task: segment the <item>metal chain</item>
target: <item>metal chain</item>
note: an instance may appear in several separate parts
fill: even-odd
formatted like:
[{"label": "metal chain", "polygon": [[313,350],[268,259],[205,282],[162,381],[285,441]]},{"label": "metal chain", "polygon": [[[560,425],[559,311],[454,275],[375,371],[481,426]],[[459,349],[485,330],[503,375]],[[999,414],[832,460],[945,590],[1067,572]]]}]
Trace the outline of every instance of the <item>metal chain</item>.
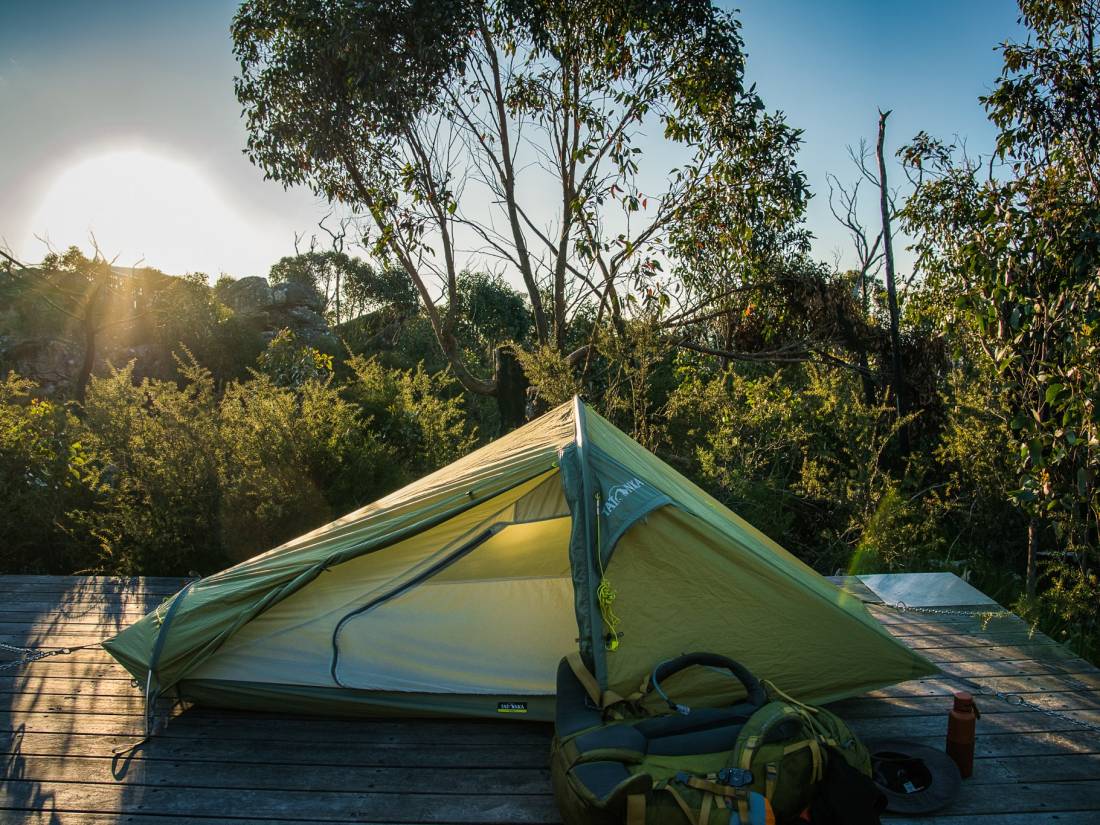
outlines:
[{"label": "metal chain", "polygon": [[0,649],[6,650],[20,654],[19,658],[0,664],[0,671],[15,669],[45,658],[58,655],[66,655],[82,649],[98,646],[99,642],[74,647],[44,648],[21,647],[0,642]]},{"label": "metal chain", "polygon": [[1094,732],[1100,732],[1100,725],[1078,719],[1065,712],[1041,706],[1025,699],[1020,695],[996,690],[962,677],[951,674],[945,673],[946,678],[953,680],[964,686],[973,694],[993,697],[1012,706],[1023,707],[1050,717],[1068,722]]},{"label": "metal chain", "polygon": [[983,611],[984,610],[956,610],[911,606],[902,601],[894,603],[882,603],[882,606],[895,610],[900,613],[912,612],[923,614],[960,616],[974,618],[981,618],[987,620],[997,618],[1018,617],[1010,611],[1004,609]]},{"label": "metal chain", "polygon": [[[1054,718],[1068,722],[1091,731],[1100,732],[1100,726],[1071,716],[1065,712],[1044,707],[1025,699],[1021,695],[996,690],[963,677],[944,672],[945,677],[958,683],[975,695],[993,697],[1009,705],[1020,707]],[[1004,609],[987,611],[973,610],[952,610],[946,609],[914,607],[900,601],[896,603],[884,603],[883,606],[893,609],[900,613],[911,612],[923,614],[961,616],[983,619],[983,627],[992,619],[1012,617],[1019,618],[1013,613]]]}]

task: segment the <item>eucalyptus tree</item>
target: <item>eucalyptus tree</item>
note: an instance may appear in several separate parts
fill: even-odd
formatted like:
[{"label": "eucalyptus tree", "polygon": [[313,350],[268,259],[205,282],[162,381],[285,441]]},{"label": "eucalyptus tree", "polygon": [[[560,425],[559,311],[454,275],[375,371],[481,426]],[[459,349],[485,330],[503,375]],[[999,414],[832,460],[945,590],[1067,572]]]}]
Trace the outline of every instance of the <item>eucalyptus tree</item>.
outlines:
[{"label": "eucalyptus tree", "polygon": [[498,396],[516,391],[468,364],[458,340],[461,271],[487,267],[523,286],[532,315],[534,345],[567,356],[567,329],[574,314],[585,304],[620,328],[632,293],[646,300],[666,292],[672,278],[691,285],[697,309],[727,283],[715,244],[759,250],[773,241],[768,222],[783,226],[799,216],[806,197],[804,178],[793,166],[799,135],[765,107],[744,76],[745,62],[739,24],[732,14],[697,0],[431,0],[245,0],[233,21],[232,34],[241,72],[235,87],[249,131],[247,154],[270,177],[288,186],[301,185],[360,214],[373,251],[397,263],[411,282],[456,377],[468,391]]},{"label": "eucalyptus tree", "polygon": [[968,340],[993,369],[1011,412],[1018,453],[1019,486],[1011,496],[1029,516],[1027,590],[1035,593],[1039,547],[1050,530],[1083,561],[1100,543],[1100,231],[1100,45],[1096,38],[1100,20],[1098,0],[1020,0],[1022,21],[1031,30],[1028,41],[1003,46],[1004,68],[991,94],[982,100],[999,133],[996,154],[983,164],[922,133],[902,154],[919,184],[903,213],[916,238],[919,264],[931,285],[945,296],[946,313],[961,321]]}]

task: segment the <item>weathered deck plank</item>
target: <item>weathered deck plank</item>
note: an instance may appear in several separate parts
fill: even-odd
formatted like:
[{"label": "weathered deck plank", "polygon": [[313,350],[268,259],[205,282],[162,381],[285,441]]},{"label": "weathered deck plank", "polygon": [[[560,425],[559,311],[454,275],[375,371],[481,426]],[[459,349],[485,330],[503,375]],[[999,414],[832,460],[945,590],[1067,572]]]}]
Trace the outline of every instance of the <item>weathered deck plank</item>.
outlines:
[{"label": "weathered deck plank", "polygon": [[[97,647],[42,661],[20,671],[0,671],[0,758],[4,765],[0,794],[0,822],[75,825],[268,822],[274,825],[345,822],[440,823],[556,822],[557,816],[549,789],[547,761],[550,732],[545,725],[471,720],[333,720],[286,714],[277,716],[192,708],[175,717],[163,734],[141,744],[142,702],[128,675]],[[1066,714],[1064,719],[983,696],[975,775],[944,814],[919,821],[936,825],[1062,825],[1100,821],[1100,737],[1071,720],[1100,724],[1100,671],[1013,616],[983,620],[965,616],[920,614],[876,606],[871,608],[890,632],[941,666],[946,675],[898,685],[834,705],[864,739],[903,738],[942,748],[949,695],[960,687],[954,675]],[[80,645],[104,638],[164,601],[184,580],[0,576],[0,640],[13,644]],[[915,825],[917,820],[893,818],[892,825]]]},{"label": "weathered deck plank", "polygon": [[108,812],[122,815],[132,811],[198,818],[224,816],[228,810],[238,817],[263,821],[304,815],[323,822],[355,822],[431,823],[440,821],[468,823],[553,823],[559,820],[550,792],[539,794],[452,793],[445,787],[437,787],[426,768],[418,785],[436,788],[433,792],[409,789],[395,793],[377,793],[364,790],[334,791],[234,788],[231,794],[221,788],[171,787],[118,783],[70,783],[59,781],[11,780],[6,783],[8,793],[16,801],[38,802],[45,799],[58,811]]},{"label": "weathered deck plank", "polygon": [[462,765],[438,768],[433,774],[432,783],[426,783],[422,767],[381,767],[342,762],[317,763],[325,769],[305,772],[294,761],[272,762],[243,759],[198,761],[189,759],[135,758],[127,760],[124,765],[109,757],[92,757],[84,755],[44,756],[24,754],[20,778],[26,780],[110,784],[123,780],[129,784],[167,787],[346,792],[350,788],[376,793],[402,793],[419,786],[434,786],[458,794],[527,795],[546,795],[550,772],[544,768],[488,768]]}]

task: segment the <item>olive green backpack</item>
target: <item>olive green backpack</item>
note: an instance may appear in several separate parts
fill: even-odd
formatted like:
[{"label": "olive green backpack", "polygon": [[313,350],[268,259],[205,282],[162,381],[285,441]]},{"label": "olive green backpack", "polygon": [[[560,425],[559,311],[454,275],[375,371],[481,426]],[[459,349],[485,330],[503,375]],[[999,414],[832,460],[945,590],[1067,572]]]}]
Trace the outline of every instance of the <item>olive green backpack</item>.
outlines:
[{"label": "olive green backpack", "polygon": [[866,776],[871,777],[870,754],[842,719],[826,709],[801,703],[784,694],[770,682],[764,681],[769,701],[755,712],[745,724],[737,738],[731,757],[732,765],[753,772],[753,789],[764,794],[777,813],[785,817],[796,816],[807,807],[818,784],[822,781],[829,753],[839,753],[854,768]]},{"label": "olive green backpack", "polygon": [[[659,664],[632,699],[602,709],[589,693],[593,681],[574,656],[559,665],[556,732],[552,748],[551,770],[555,796],[566,825],[732,825],[762,825],[794,821],[807,806],[824,775],[829,754],[838,754],[867,777],[871,771],[869,754],[840,718],[825,709],[798,702],[727,657],[696,652]],[[743,684],[747,695],[745,700],[724,708],[688,708],[669,698],[661,684],[674,674],[695,665],[728,671]],[[668,711],[653,713],[655,702],[663,702]]]}]

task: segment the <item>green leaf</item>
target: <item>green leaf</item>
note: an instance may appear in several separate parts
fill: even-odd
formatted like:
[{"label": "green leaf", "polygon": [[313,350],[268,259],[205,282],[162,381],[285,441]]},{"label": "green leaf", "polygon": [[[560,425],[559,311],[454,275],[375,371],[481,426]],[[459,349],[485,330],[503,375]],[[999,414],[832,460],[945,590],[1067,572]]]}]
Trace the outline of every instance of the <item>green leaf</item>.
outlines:
[{"label": "green leaf", "polygon": [[1032,465],[1036,467],[1041,465],[1042,457],[1042,442],[1038,439],[1033,439],[1028,442],[1027,446],[1030,460]]}]

